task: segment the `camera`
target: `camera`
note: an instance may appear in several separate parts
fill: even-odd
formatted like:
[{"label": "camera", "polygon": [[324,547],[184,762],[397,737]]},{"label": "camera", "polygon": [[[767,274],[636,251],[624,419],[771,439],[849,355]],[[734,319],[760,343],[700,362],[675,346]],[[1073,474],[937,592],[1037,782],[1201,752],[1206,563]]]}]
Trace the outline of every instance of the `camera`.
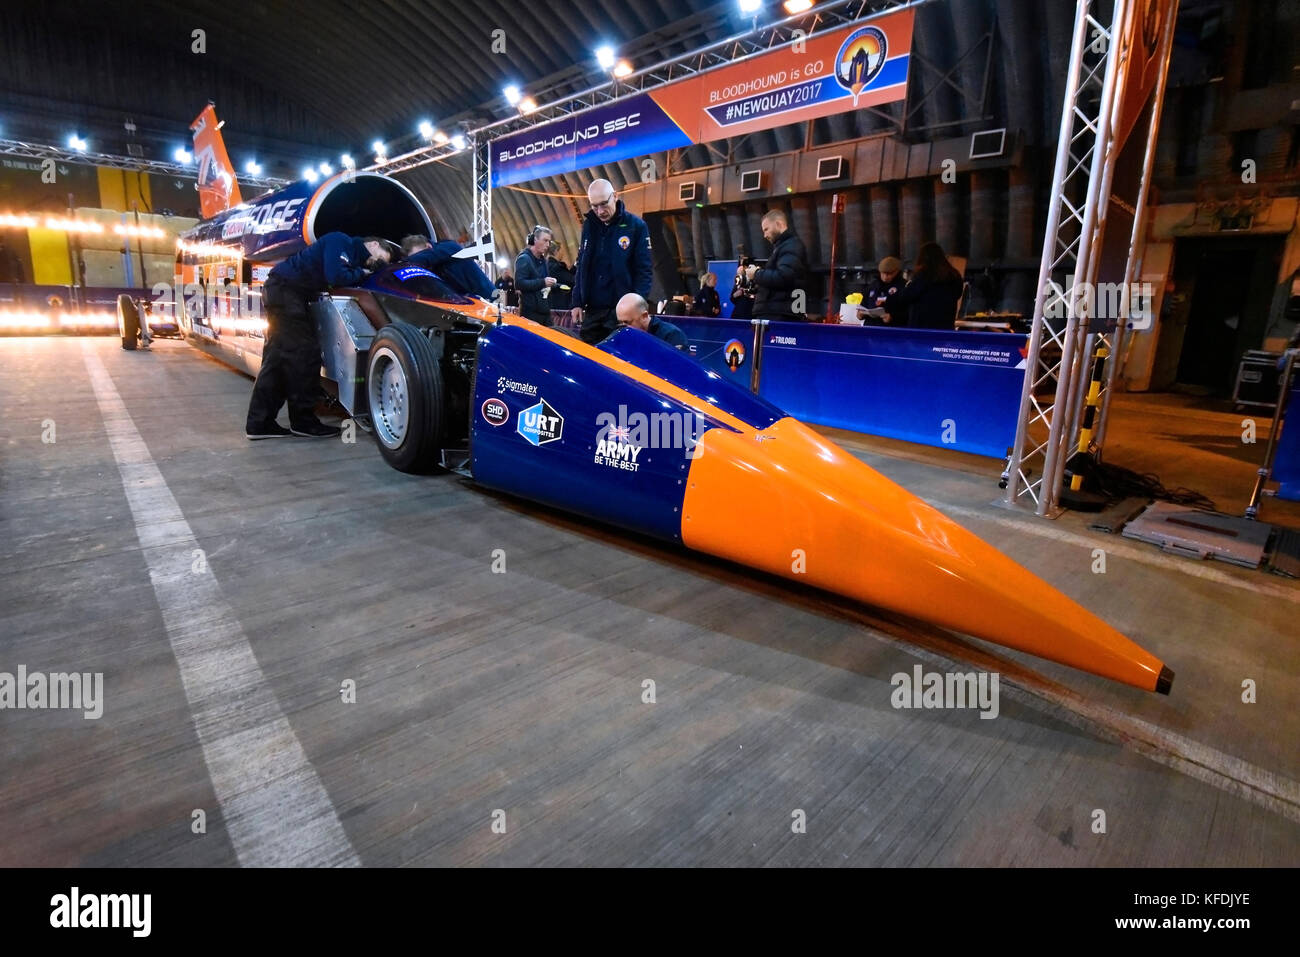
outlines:
[{"label": "camera", "polygon": [[736,276],[732,294],[733,300],[737,296],[754,296],[758,285],[753,281],[746,278],[746,271],[750,265],[762,265],[762,262],[756,261],[753,257],[742,254],[739,258]]}]

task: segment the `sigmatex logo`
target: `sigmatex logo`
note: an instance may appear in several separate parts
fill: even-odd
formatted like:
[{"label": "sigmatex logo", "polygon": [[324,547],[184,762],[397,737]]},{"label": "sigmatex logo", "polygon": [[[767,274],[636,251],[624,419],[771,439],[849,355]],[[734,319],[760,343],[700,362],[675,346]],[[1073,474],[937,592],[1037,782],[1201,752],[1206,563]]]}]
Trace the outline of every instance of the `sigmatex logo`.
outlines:
[{"label": "sigmatex logo", "polygon": [[518,417],[517,432],[535,446],[559,440],[562,436],[564,418],[543,399],[535,405],[521,411]]}]

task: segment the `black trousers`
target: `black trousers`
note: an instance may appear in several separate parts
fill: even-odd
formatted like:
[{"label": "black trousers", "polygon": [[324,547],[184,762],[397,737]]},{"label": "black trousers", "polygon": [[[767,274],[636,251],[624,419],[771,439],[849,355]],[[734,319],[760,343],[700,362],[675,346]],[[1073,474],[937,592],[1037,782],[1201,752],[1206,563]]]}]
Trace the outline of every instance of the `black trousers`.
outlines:
[{"label": "black trousers", "polygon": [[267,336],[263,350],[261,367],[254,386],[247,415],[247,427],[251,430],[266,426],[275,421],[282,406],[288,402],[290,427],[310,426],[319,422],[313,410],[320,391],[321,352],[317,331],[307,309],[309,293],[270,277],[263,288],[263,302],[268,322]]},{"label": "black trousers", "polygon": [[589,344],[597,344],[619,328],[620,324],[617,318],[615,309],[611,307],[592,307],[583,309],[583,318],[580,333],[581,340]]}]

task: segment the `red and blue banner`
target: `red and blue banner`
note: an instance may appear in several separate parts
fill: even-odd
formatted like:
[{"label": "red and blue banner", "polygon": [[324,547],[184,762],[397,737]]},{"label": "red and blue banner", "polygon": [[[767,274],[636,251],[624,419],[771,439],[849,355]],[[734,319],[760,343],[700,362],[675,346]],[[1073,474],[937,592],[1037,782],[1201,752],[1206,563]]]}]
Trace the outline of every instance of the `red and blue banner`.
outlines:
[{"label": "red and blue banner", "polygon": [[503,186],[666,150],[782,126],[904,99],[906,92],[914,14],[910,8],[791,42],[774,49],[664,86],[501,138],[492,146],[492,186]]}]

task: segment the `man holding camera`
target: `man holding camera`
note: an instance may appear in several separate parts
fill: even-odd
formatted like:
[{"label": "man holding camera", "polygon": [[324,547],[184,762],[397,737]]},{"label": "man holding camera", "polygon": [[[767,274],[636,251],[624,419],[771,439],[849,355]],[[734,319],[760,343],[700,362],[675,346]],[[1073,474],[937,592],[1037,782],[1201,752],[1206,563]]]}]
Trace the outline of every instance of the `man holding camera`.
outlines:
[{"label": "man holding camera", "polygon": [[789,226],[786,214],[780,210],[770,210],[762,219],[763,236],[773,247],[765,266],[750,265],[745,271],[746,278],[757,285],[753,311],[754,317],[777,321],[808,321],[807,300],[808,268],[804,244]]}]

